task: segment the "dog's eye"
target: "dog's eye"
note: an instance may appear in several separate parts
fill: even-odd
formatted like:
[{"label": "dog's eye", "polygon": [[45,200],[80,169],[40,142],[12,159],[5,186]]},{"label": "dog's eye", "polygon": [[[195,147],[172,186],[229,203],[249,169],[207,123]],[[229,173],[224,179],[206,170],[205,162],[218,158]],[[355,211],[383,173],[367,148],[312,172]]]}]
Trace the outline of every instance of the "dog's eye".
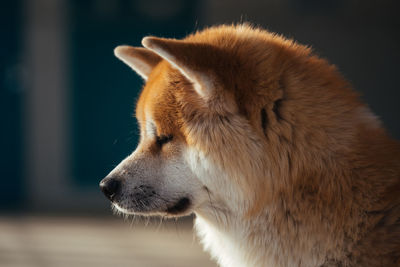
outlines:
[{"label": "dog's eye", "polygon": [[161,147],[165,144],[169,142],[173,139],[173,136],[171,135],[160,135],[162,136],[157,136],[156,138],[156,142],[159,147]]}]

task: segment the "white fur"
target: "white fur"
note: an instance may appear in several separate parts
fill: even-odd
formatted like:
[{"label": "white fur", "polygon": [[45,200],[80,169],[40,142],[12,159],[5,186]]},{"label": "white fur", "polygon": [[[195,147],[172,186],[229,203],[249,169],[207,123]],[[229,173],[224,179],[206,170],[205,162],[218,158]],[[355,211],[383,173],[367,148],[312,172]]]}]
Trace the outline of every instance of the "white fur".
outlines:
[{"label": "white fur", "polygon": [[191,169],[201,181],[205,185],[213,192],[209,195],[207,201],[194,210],[196,215],[195,228],[200,239],[204,247],[221,266],[260,266],[257,257],[248,257],[246,250],[250,247],[246,243],[246,236],[251,230],[242,220],[246,207],[246,199],[235,183],[232,183],[231,178],[214,164],[202,153],[192,148],[188,148],[186,152],[185,156]]},{"label": "white fur", "polygon": [[149,138],[154,138],[156,136],[157,132],[155,124],[150,113],[146,110],[145,114],[146,118],[146,122],[145,126],[146,132],[146,136],[151,137]]},{"label": "white fur", "polygon": [[[250,265],[251,263],[245,260],[244,249],[238,244],[243,244],[243,240],[238,237],[243,236],[243,233],[232,233],[232,229],[229,229],[230,225],[220,225],[220,228],[215,227],[211,222],[197,214],[196,216],[195,227],[197,233],[200,238],[205,250],[209,252],[216,261],[222,266],[254,266],[254,264]],[[226,229],[220,229],[224,227]]]},{"label": "white fur", "polygon": [[[113,203],[117,210],[127,214],[162,215],[166,215],[165,210],[184,197],[188,197],[192,200],[196,200],[193,205],[206,200],[206,194],[202,189],[202,185],[191,171],[183,157],[183,153],[179,153],[174,157],[162,161],[158,158],[154,158],[148,152],[144,152],[139,145],[135,151],[110,172],[109,177],[119,177],[122,181],[122,188],[121,197]],[[135,199],[130,198],[134,194],[137,187],[142,185],[150,187],[156,192],[158,197],[149,204],[147,210],[142,211],[138,211],[135,206]],[[147,138],[154,138],[154,135],[147,135]]]}]

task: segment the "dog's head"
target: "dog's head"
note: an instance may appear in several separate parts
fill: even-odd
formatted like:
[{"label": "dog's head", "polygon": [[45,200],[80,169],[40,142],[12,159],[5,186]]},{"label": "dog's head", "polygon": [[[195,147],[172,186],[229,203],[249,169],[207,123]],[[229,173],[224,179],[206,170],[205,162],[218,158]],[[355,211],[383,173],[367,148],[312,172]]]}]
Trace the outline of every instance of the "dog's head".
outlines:
[{"label": "dog's head", "polygon": [[[181,40],[147,37],[142,40],[143,47],[120,46],[115,49],[115,55],[138,73],[146,82],[137,104],[136,114],[140,127],[141,138],[137,149],[117,166],[100,184],[103,191],[119,211],[138,214],[181,215],[209,210],[247,214],[260,210],[274,194],[280,194],[280,187],[297,184],[290,177],[307,177],[303,162],[309,161],[311,167],[325,151],[329,154],[332,147],[340,147],[344,137],[352,135],[345,130],[326,131],[336,125],[344,125],[343,118],[349,118],[349,112],[336,113],[337,95],[342,94],[351,102],[353,98],[345,89],[346,85],[332,67],[324,61],[311,56],[309,49],[275,35],[243,26],[232,27],[223,26],[205,30]],[[326,80],[317,78],[324,75],[331,79],[334,90],[318,90],[327,85]],[[303,73],[312,73],[313,79]],[[312,158],[313,153],[319,157]]]},{"label": "dog's head", "polygon": [[[239,206],[253,200],[258,187],[265,194],[265,181],[250,181],[242,177],[245,172],[248,179],[254,173],[262,171],[263,137],[264,133],[260,121],[265,119],[265,114],[259,112],[262,108],[254,101],[247,99],[249,94],[236,89],[251,90],[251,80],[249,66],[241,66],[239,55],[216,44],[221,41],[226,45],[233,45],[229,40],[213,40],[214,45],[208,44],[206,40],[197,40],[193,36],[182,40],[178,40],[149,37],[144,38],[142,42],[144,48],[125,46],[120,46],[115,49],[115,55],[138,73],[146,82],[137,104],[136,115],[140,128],[141,138],[137,149],[117,166],[100,184],[101,189],[120,212],[148,215],[185,215],[197,210],[207,210],[211,205],[213,209]],[[274,98],[273,94],[261,96],[252,96],[258,98]],[[247,107],[242,103],[252,103]]]}]

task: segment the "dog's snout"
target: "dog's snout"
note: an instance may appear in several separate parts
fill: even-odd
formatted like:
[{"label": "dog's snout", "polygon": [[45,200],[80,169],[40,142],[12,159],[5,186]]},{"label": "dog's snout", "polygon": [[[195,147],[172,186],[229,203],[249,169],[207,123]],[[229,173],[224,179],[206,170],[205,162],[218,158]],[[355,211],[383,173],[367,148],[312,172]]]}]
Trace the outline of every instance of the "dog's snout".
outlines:
[{"label": "dog's snout", "polygon": [[120,181],[118,178],[110,177],[106,177],[99,183],[100,188],[104,194],[109,200],[113,201],[116,195],[120,189]]}]

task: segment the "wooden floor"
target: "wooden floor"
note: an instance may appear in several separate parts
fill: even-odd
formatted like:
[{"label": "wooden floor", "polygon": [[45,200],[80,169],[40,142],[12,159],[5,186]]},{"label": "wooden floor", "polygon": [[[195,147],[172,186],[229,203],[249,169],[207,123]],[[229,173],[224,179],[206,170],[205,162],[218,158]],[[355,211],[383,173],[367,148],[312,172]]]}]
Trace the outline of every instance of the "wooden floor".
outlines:
[{"label": "wooden floor", "polygon": [[93,266],[100,267],[122,267],[126,266],[151,267],[179,267],[183,266],[200,267],[216,266],[202,250],[192,231],[191,223],[162,222],[161,226],[158,222],[151,222],[146,226],[141,222],[132,223],[121,218],[93,218],[71,217],[8,217],[0,216],[0,267],[89,267]]}]

